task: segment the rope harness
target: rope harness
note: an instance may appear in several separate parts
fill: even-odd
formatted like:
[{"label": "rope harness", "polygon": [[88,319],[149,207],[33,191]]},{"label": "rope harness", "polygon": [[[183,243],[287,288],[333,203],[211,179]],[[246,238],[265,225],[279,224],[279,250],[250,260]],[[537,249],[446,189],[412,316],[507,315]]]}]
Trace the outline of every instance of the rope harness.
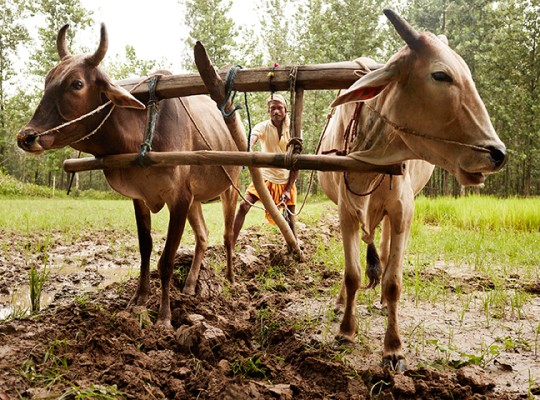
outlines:
[{"label": "rope harness", "polygon": [[147,166],[145,159],[145,155],[152,150],[152,143],[154,136],[156,124],[159,113],[159,100],[156,95],[155,90],[161,75],[155,75],[148,81],[149,93],[149,98],[147,106],[147,127],[145,137],[141,147],[137,162],[142,167]]},{"label": "rope harness", "polygon": [[368,104],[366,104],[366,107],[380,118],[382,121],[396,130],[409,135],[419,137],[425,139],[458,146],[469,148],[475,151],[481,152],[490,153],[490,150],[482,147],[459,142],[447,139],[439,138],[434,136],[421,133],[407,127],[400,126],[387,118],[387,117],[383,115],[377,110]]},{"label": "rope harness", "polygon": [[[81,121],[103,110],[108,106],[112,104],[112,100],[110,100],[93,110],[75,119],[66,122],[55,127],[39,133],[35,134],[35,137],[38,137],[51,134],[58,133],[60,129],[64,128],[73,124]],[[90,137],[93,135],[101,128],[112,113],[115,107],[114,103],[111,108],[107,114],[97,127],[91,132],[73,142],[73,143],[77,143]],[[131,88],[130,93],[140,86],[144,83],[148,81],[153,77],[159,75],[152,75],[144,79],[139,82]]]},{"label": "rope harness", "polygon": [[[223,102],[219,108],[224,118],[228,118],[232,116],[236,111],[236,110],[241,109],[241,105],[234,105],[234,100],[237,92],[235,90],[233,94],[233,85],[236,74],[239,69],[243,69],[243,67],[239,65],[235,65],[237,66],[230,68],[226,76],[225,89],[226,96]],[[233,106],[233,110],[228,113],[225,110],[225,108],[230,99]]]},{"label": "rope harness", "polygon": [[[155,114],[154,118],[153,126],[151,130],[150,140],[148,142],[149,152],[151,149],[151,142],[153,138],[153,133],[155,129],[155,122],[157,119],[157,103],[154,96],[156,85],[157,87],[157,82],[161,76],[160,74],[154,74],[142,80],[131,88],[130,93],[140,86],[145,82],[149,82],[150,97],[149,106],[154,105],[153,109],[154,109],[153,113]],[[63,128],[71,125],[77,122],[79,122],[99,112],[104,109],[113,102],[110,100],[93,110],[77,118],[50,129],[37,134],[36,137],[42,136],[59,132]],[[72,143],[77,143],[90,137],[96,133],[104,124],[111,115],[115,107],[114,103],[107,114],[96,128],[88,134]],[[68,186],[67,193],[69,196],[75,175],[75,172],[72,172]],[[144,142],[141,146],[141,153],[138,160],[140,166],[142,162],[142,157],[144,157],[143,150]],[[150,130],[150,109],[149,111],[149,127],[147,130],[147,137]],[[80,150],[76,158],[80,158],[81,154]],[[150,88],[151,83],[153,88]]]},{"label": "rope harness", "polygon": [[[349,147],[356,137],[358,133],[358,127],[361,111],[365,102],[357,102],[355,108],[355,110],[344,132],[343,137],[344,148],[342,150],[334,149],[321,152],[322,155],[335,154],[339,156],[347,156],[349,153]],[[343,174],[344,182],[347,190],[351,193],[359,197],[365,197],[374,193],[381,185],[385,178],[385,174],[380,174],[380,178],[373,188],[364,193],[359,193],[353,190],[348,179],[348,172],[344,170]],[[329,121],[333,114],[333,112],[328,115],[328,120],[320,140],[319,145],[321,143]],[[390,177],[390,186],[392,181]]]}]

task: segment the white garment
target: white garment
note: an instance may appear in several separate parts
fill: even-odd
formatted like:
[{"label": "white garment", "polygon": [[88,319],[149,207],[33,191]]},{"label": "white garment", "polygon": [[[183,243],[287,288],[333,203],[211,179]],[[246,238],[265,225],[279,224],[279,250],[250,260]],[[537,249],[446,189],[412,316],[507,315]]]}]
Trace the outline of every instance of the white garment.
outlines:
[{"label": "white garment", "polygon": [[[289,130],[290,124],[288,117],[284,120],[281,139],[278,139],[278,133],[277,128],[273,125],[271,120],[267,120],[257,124],[252,130],[252,136],[257,136],[257,140],[261,143],[261,151],[271,153],[286,153],[287,149],[287,144],[290,140],[290,134]],[[286,169],[274,168],[261,168],[264,180],[279,184],[286,184],[288,180],[290,171]]]}]

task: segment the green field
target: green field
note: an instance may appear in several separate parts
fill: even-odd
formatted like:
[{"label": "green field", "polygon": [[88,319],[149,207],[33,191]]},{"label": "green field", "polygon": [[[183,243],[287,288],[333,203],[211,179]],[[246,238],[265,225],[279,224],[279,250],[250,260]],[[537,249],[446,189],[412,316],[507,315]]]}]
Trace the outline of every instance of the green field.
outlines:
[{"label": "green field", "polygon": [[[505,274],[524,274],[529,277],[536,276],[540,260],[540,199],[500,199],[488,197],[473,196],[461,198],[417,198],[415,216],[407,253],[409,262],[428,264],[442,259],[448,262],[469,264],[477,269],[494,268],[500,269]],[[95,230],[111,229],[130,230],[135,236],[135,226],[132,203],[128,200],[98,200],[79,198],[31,198],[21,199],[9,197],[0,197],[0,229],[22,232],[57,231],[73,234]],[[325,199],[309,199],[297,220],[308,225],[320,220],[322,214],[336,213],[334,204]],[[205,216],[210,232],[210,244],[220,244],[223,230],[221,204],[215,202],[203,205]],[[153,217],[153,231],[158,235],[165,235],[168,219],[168,212],[166,208]],[[254,207],[247,217],[245,227],[259,224],[264,225],[263,211]],[[183,243],[190,244],[194,242],[188,227]]]}]

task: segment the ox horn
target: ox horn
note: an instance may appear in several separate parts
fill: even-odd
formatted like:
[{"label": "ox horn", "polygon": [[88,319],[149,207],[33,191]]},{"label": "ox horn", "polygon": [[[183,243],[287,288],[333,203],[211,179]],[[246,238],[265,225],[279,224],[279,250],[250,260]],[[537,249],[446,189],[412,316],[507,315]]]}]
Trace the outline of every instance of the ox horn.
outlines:
[{"label": "ox horn", "polygon": [[100,38],[100,42],[98,48],[93,55],[88,57],[88,62],[94,66],[98,66],[105,56],[108,49],[108,37],[106,28],[104,23],[101,24]]},{"label": "ox horn", "polygon": [[68,27],[69,29],[69,24],[65,24],[59,31],[57,37],[56,46],[57,44],[57,50],[60,57],[61,60],[65,57],[70,55],[70,53],[66,45],[66,34]]},{"label": "ox horn", "polygon": [[408,46],[413,49],[418,46],[419,38],[419,34],[408,22],[395,12],[388,9],[382,10],[386,16],[391,22],[398,33]]}]

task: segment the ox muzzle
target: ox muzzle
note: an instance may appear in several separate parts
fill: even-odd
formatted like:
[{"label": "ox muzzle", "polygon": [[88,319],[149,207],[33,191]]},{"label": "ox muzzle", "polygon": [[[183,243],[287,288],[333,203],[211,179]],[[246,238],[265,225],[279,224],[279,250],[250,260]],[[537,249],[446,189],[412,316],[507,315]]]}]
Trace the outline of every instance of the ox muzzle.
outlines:
[{"label": "ox muzzle", "polygon": [[46,149],[42,146],[40,142],[41,137],[39,135],[33,128],[23,127],[17,135],[17,145],[24,151],[37,154],[41,153]]},{"label": "ox muzzle", "polygon": [[492,161],[495,168],[493,169],[496,171],[500,170],[505,164],[507,160],[507,155],[506,148],[503,144],[502,146],[488,146],[487,149],[489,152]]}]

